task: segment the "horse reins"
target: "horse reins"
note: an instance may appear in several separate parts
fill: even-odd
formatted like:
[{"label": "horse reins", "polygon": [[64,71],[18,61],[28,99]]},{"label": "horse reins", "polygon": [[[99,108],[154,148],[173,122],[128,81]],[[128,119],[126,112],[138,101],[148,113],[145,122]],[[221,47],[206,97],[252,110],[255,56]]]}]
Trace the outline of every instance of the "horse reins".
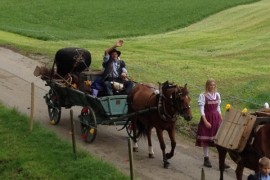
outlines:
[{"label": "horse reins", "polygon": [[[165,102],[167,99],[167,101],[171,101],[171,99],[166,97],[164,94],[162,88],[164,88],[160,86],[160,95],[158,105],[158,110],[160,118],[165,121],[172,120],[172,121],[176,121],[176,116],[177,118],[178,113],[174,113],[173,115],[170,115],[167,110]],[[177,99],[176,93],[175,91],[174,95],[174,99],[172,100],[172,104],[175,106],[173,107],[177,106],[176,97]],[[175,85],[170,87],[168,88],[174,88],[177,86]],[[177,110],[175,111],[178,112]],[[176,109],[178,108],[174,108]]]}]

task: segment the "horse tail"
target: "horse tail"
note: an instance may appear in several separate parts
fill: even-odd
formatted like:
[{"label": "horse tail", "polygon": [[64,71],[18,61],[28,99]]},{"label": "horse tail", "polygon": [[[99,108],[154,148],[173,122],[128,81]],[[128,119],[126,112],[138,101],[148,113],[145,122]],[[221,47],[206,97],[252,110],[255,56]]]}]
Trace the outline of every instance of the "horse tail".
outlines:
[{"label": "horse tail", "polygon": [[137,129],[138,131],[136,136],[138,137],[136,138],[139,138],[143,136],[144,137],[148,136],[147,135],[147,128],[141,121],[137,119],[136,123]]}]

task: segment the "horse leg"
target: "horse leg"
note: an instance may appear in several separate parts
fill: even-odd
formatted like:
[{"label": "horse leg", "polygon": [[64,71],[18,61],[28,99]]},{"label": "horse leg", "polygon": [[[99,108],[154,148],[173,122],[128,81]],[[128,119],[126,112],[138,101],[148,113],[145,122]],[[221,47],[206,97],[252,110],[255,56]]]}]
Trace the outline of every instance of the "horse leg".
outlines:
[{"label": "horse leg", "polygon": [[175,128],[171,128],[173,129],[169,129],[168,132],[169,137],[171,141],[171,149],[170,153],[166,153],[166,158],[169,159],[173,157],[174,155],[174,151],[176,146],[175,133]]},{"label": "horse leg", "polygon": [[135,120],[132,120],[131,123],[131,127],[133,136],[132,141],[133,139],[133,152],[138,152],[138,145],[137,141],[138,143],[137,138],[137,130]]},{"label": "horse leg", "polygon": [[148,128],[147,131],[148,146],[149,158],[154,158],[154,153],[152,145],[151,138],[152,128]]},{"label": "horse leg", "polygon": [[220,176],[220,180],[223,180],[223,175],[225,167],[225,160],[227,152],[228,151],[224,148],[219,146],[216,146],[217,150],[218,150],[219,160],[219,164]]},{"label": "horse leg", "polygon": [[157,135],[159,140],[161,150],[162,150],[163,159],[164,167],[165,168],[167,169],[168,168],[170,163],[168,162],[165,152],[166,147],[163,136],[163,130],[158,128],[156,128]]},{"label": "horse leg", "polygon": [[237,164],[237,167],[235,171],[237,180],[242,180],[242,178],[244,167],[241,165]]}]

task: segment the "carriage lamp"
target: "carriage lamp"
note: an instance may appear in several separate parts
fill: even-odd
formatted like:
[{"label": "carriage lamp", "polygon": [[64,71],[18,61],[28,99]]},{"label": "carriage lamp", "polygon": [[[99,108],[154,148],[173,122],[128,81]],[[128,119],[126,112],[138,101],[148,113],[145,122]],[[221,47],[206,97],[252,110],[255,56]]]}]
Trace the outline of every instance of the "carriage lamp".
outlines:
[{"label": "carriage lamp", "polygon": [[243,116],[247,115],[247,110],[248,112],[247,108],[245,108],[242,110],[242,114]]},{"label": "carriage lamp", "polygon": [[227,111],[229,111],[231,107],[231,105],[230,104],[226,104],[226,107],[225,107]]}]

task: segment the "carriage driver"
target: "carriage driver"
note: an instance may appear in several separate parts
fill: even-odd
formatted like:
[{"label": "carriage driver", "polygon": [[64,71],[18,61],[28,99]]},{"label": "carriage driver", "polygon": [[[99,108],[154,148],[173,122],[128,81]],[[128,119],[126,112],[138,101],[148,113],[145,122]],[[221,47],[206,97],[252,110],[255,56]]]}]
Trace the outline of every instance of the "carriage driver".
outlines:
[{"label": "carriage driver", "polygon": [[132,82],[128,80],[127,75],[127,70],[124,61],[120,59],[121,52],[116,49],[116,47],[120,47],[123,45],[124,41],[122,40],[118,40],[114,45],[106,50],[104,56],[103,60],[103,64],[102,64],[105,69],[103,74],[104,88],[108,95],[113,95],[113,90],[111,81],[112,82],[114,82],[123,83],[124,87],[125,93],[129,93],[133,86]]}]

